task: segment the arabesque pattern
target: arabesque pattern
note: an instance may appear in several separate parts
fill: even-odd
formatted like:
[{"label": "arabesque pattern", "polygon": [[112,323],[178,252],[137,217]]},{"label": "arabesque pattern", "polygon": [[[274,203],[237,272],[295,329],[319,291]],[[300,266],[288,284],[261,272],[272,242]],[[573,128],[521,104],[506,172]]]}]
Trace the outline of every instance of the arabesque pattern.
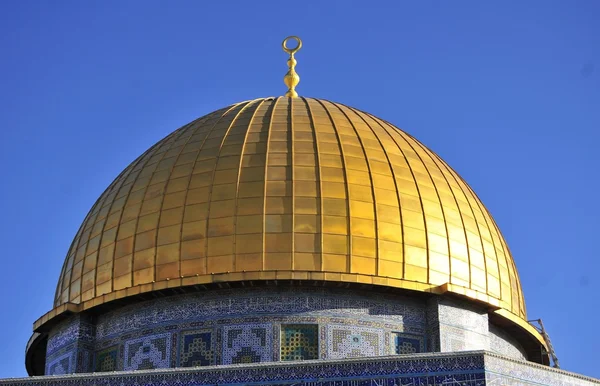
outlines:
[{"label": "arabesque pattern", "polygon": [[133,286],[139,293],[168,287],[207,283],[217,280],[308,279],[369,283],[425,291],[449,283],[449,290],[473,296],[525,318],[525,308],[518,276],[508,248],[490,214],[466,183],[439,157],[409,135],[382,120],[350,107],[317,99],[279,97],[242,102],[203,117],[179,129],[157,143],[122,172],[96,202],[75,237],[64,264],[57,289],[55,305],[84,302]]}]

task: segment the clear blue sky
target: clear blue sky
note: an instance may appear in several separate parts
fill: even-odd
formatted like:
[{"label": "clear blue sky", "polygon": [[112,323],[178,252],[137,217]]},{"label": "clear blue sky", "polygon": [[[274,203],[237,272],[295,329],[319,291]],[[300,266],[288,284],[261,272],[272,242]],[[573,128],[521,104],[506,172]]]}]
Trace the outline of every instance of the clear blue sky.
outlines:
[{"label": "clear blue sky", "polygon": [[153,143],[188,121],[231,103],[257,97],[283,95],[286,58],[279,44],[289,34],[301,35],[305,46],[297,56],[301,95],[326,98],[366,110],[405,129],[441,155],[470,183],[497,220],[514,254],[523,283],[530,318],[543,317],[564,369],[598,377],[600,259],[598,241],[600,170],[600,1],[440,1],[436,2],[266,1],[4,1],[0,2],[0,163],[2,170],[0,197],[0,377],[24,376],[24,349],[33,321],[51,308],[57,277],[72,238],[93,202],[124,167]]}]

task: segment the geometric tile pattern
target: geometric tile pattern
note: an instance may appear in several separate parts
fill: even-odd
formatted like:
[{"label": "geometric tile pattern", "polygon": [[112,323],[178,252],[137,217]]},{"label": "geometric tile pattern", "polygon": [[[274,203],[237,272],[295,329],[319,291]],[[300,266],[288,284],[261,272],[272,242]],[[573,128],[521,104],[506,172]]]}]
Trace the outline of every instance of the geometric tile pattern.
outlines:
[{"label": "geometric tile pattern", "polygon": [[213,329],[203,329],[205,330],[185,331],[180,333],[180,340],[179,367],[188,367],[207,366],[215,364]]},{"label": "geometric tile pattern", "polygon": [[47,351],[47,355],[51,354],[55,351],[77,340],[78,336],[79,324],[79,318],[72,318],[61,323],[60,325],[55,327],[52,332],[48,339]]},{"label": "geometric tile pattern", "polygon": [[71,360],[73,356],[73,352],[69,352],[57,358],[48,365],[48,369],[47,374],[50,375],[62,375],[71,373]]},{"label": "geometric tile pattern", "polygon": [[427,320],[425,306],[411,298],[394,295],[380,294],[376,296],[369,292],[322,289],[313,289],[259,288],[250,290],[221,290],[183,295],[137,303],[99,316],[96,326],[96,339],[102,340],[138,329],[142,329],[157,325],[177,322],[205,320],[229,317],[247,317],[251,315],[296,315],[300,313],[310,313],[316,315],[358,318],[380,319],[404,325],[404,331],[411,329],[423,329]]},{"label": "geometric tile pattern", "polygon": [[587,386],[599,386],[600,381],[585,376],[531,363],[517,361],[490,353],[480,351],[465,353],[433,353],[410,356],[367,358],[352,361],[330,360],[313,362],[309,364],[271,363],[265,365],[231,366],[206,369],[173,369],[159,372],[147,371],[116,373],[104,373],[0,380],[0,386],[165,386],[169,385],[192,386],[211,384],[228,385],[253,384],[275,385],[280,384],[303,384],[307,386],[405,386],[409,385],[452,386],[472,386],[501,385],[514,386],[535,385],[564,386],[568,385]]},{"label": "geometric tile pattern", "polygon": [[244,324],[242,325],[230,325],[224,327],[223,350],[223,364],[234,364],[264,362],[272,361],[272,352],[273,348],[272,339],[272,324]]},{"label": "geometric tile pattern", "polygon": [[124,353],[125,359],[124,370],[138,370],[162,368],[166,368],[170,367],[171,333],[164,333],[152,336],[148,336],[141,338],[129,341],[125,343]]},{"label": "geometric tile pattern", "polygon": [[392,343],[392,354],[411,354],[420,353],[424,351],[424,338],[421,336],[417,336],[409,335],[402,333],[393,332],[391,341]]},{"label": "geometric tile pattern", "polygon": [[95,372],[102,372],[115,371],[119,368],[117,367],[118,361],[118,346],[114,346],[109,348],[108,348],[101,351],[96,354],[95,365]]},{"label": "geometric tile pattern", "polygon": [[600,385],[600,380],[591,378],[578,374],[570,373],[563,370],[559,370],[545,366],[516,361],[510,358],[496,354],[485,353],[486,385],[519,386],[550,385],[573,386],[585,386]]},{"label": "geometric tile pattern", "polygon": [[476,309],[473,305],[466,302],[461,302],[439,297],[441,298],[437,298],[438,312],[437,319],[439,327],[440,351],[445,352],[472,350],[489,350],[489,321],[487,312]]},{"label": "geometric tile pattern", "polygon": [[319,332],[318,334],[319,327],[315,324],[293,324],[285,325],[285,324],[281,326],[281,361],[294,361],[318,359],[319,347]]},{"label": "geometric tile pattern", "polygon": [[491,323],[489,325],[489,334],[488,334],[490,345],[490,351],[506,356],[522,360],[526,360],[526,356],[520,344],[516,340],[496,326]]},{"label": "geometric tile pattern", "polygon": [[364,357],[379,356],[384,355],[384,331],[380,329],[375,329],[362,327],[338,325],[328,325],[327,330],[328,358],[333,359],[338,359]]},{"label": "geometric tile pattern", "polygon": [[[72,373],[167,367],[191,367],[226,364],[362,357],[428,351],[425,345],[441,334],[428,335],[430,319],[440,328],[441,320],[464,320],[470,336],[478,337],[486,325],[486,317],[466,309],[457,301],[450,304],[433,303],[428,311],[419,300],[388,294],[376,294],[371,292],[327,289],[258,288],[222,290],[176,296],[148,301],[118,309],[98,317],[95,327],[78,316],[67,320],[51,333],[54,341],[63,344],[71,339],[66,332],[78,335],[78,340],[57,349],[47,357],[48,371],[50,364],[70,350],[73,354],[68,371]],[[510,352],[511,341],[498,339],[498,346],[505,355]],[[442,339],[451,338],[450,329],[456,328],[444,323]],[[95,332],[95,342],[88,344],[89,337],[93,338]],[[53,371],[62,371],[57,364]],[[511,351],[520,355],[518,348]],[[442,345],[448,348],[448,339]],[[402,331],[393,335],[389,331]],[[297,325],[299,330],[291,331]]]},{"label": "geometric tile pattern", "polygon": [[83,342],[93,342],[95,333],[93,326],[83,317],[79,315],[76,315],[61,323],[53,329],[49,337],[46,351],[48,355],[71,343],[76,341]]}]

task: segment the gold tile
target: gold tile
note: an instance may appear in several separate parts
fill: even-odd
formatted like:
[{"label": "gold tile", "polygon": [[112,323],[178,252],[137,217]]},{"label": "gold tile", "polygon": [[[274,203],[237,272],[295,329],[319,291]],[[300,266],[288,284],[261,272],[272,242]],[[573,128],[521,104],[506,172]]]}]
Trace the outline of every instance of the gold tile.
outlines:
[{"label": "gold tile", "polygon": [[233,271],[234,257],[233,255],[221,255],[217,256],[209,256],[207,259],[207,273],[220,273]]},{"label": "gold tile", "polygon": [[133,270],[136,271],[141,269],[153,267],[155,262],[155,255],[156,249],[152,248],[144,250],[135,252],[133,258]]},{"label": "gold tile", "polygon": [[158,265],[175,262],[179,260],[180,256],[180,243],[174,243],[172,244],[160,246],[156,248],[157,252],[156,253],[156,264]]},{"label": "gold tile", "polygon": [[179,278],[180,274],[179,267],[179,262],[174,262],[172,263],[164,264],[156,266],[155,271],[156,281],[159,281],[169,279]]},{"label": "gold tile", "polygon": [[293,267],[292,268],[293,270],[310,271],[319,271],[321,268],[321,253],[306,253],[296,252],[294,255]]},{"label": "gold tile", "polygon": [[156,238],[157,230],[151,230],[141,233],[137,234],[135,237],[135,242],[134,251],[138,251],[147,249],[152,248],[156,246]]},{"label": "gold tile", "polygon": [[283,252],[270,252],[265,254],[264,269],[268,271],[271,270],[290,270],[292,267],[292,256],[291,252],[281,253]]},{"label": "gold tile", "polygon": [[228,254],[232,254],[234,250],[233,245],[233,236],[221,236],[217,237],[212,237],[207,239],[208,243],[208,257],[215,256],[219,256]]}]

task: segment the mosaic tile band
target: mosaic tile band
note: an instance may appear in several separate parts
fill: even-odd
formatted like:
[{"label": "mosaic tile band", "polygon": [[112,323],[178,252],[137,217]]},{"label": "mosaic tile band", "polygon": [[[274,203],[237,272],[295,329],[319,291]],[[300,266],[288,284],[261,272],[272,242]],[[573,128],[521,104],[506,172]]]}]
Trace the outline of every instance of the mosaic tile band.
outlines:
[{"label": "mosaic tile band", "polygon": [[419,354],[405,356],[319,361],[292,363],[239,365],[189,369],[150,370],[144,371],[28,378],[0,380],[0,386],[117,386],[156,386],[175,385],[180,386],[223,385],[237,385],[245,383],[251,383],[263,385],[289,385],[300,383],[306,386],[404,386],[427,385],[431,386],[452,385],[459,386],[511,385],[588,386],[599,386],[600,380],[594,379],[536,364],[514,360],[487,352],[478,351],[474,352]]},{"label": "mosaic tile band", "polygon": [[[486,315],[459,302],[455,303],[438,298],[419,301],[398,296],[355,291],[320,289],[293,290],[282,288],[259,289],[250,290],[228,290],[176,296],[143,302],[132,306],[127,306],[99,317],[94,326],[85,318],[77,316],[63,323],[52,333],[53,343],[47,358],[46,375],[71,372],[115,371],[265,362],[340,359],[427,352],[430,341],[443,343],[436,349],[441,351],[478,348],[509,352],[517,358],[523,358],[519,348],[504,338],[500,329],[495,329],[494,339],[488,338],[489,322]],[[483,346],[473,346],[472,336],[480,336],[487,343]],[[57,361],[68,353],[73,358],[69,363],[60,365]],[[75,342],[67,333],[77,333]]]}]

